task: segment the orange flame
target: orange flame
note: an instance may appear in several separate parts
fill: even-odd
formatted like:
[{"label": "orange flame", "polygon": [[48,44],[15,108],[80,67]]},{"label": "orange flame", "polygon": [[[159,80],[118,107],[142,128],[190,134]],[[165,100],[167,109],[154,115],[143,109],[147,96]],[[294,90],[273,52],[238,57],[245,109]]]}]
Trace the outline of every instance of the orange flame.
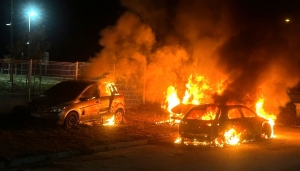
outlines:
[{"label": "orange flame", "polygon": [[[167,90],[165,104],[167,105],[161,106],[164,108],[168,110],[170,114],[171,119],[173,115],[171,111],[172,108],[180,104],[180,103],[185,104],[192,104],[196,105],[202,103],[209,103],[213,102],[212,95],[212,94],[216,92],[220,94],[224,89],[222,86],[224,84],[220,83],[215,87],[211,87],[208,79],[205,79],[205,77],[201,75],[193,76],[192,73],[189,77],[188,82],[185,86],[186,86],[186,88],[184,96],[181,101],[180,99],[177,95],[177,91],[174,86],[169,86]],[[175,121],[176,124],[180,121]]]},{"label": "orange flame", "polygon": [[224,136],[226,144],[233,145],[237,145],[239,143],[240,139],[240,137],[241,133],[237,133],[237,131],[233,128],[229,130],[224,133]]},{"label": "orange flame", "polygon": [[114,116],[113,116],[105,121],[107,121],[108,122],[102,125],[108,126],[106,125],[114,125]]},{"label": "orange flame", "polygon": [[171,112],[171,109],[177,105],[180,104],[180,100],[177,95],[177,89],[176,91],[175,87],[171,86],[169,86],[167,90],[167,94],[166,97],[167,97],[166,99],[167,107],[163,107],[166,108],[167,108],[168,111]]},{"label": "orange flame", "polygon": [[274,129],[273,129],[275,124],[275,120],[278,118],[273,114],[270,114],[266,112],[265,111],[263,107],[263,106],[265,99],[262,95],[261,99],[260,97],[256,103],[256,112],[259,116],[264,118],[267,119],[269,124],[270,124],[272,132],[271,137],[273,138],[277,137],[274,134]]}]

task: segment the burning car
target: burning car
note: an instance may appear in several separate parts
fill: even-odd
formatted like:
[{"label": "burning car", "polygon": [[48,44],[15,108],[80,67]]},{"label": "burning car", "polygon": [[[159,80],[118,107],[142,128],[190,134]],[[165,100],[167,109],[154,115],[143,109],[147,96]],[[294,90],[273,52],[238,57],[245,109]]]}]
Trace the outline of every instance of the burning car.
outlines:
[{"label": "burning car", "polygon": [[54,120],[57,124],[61,125],[65,125],[67,127],[72,127],[77,125],[81,121],[94,120],[98,120],[102,123],[112,118],[113,118],[114,123],[120,123],[123,121],[125,112],[124,101],[124,96],[121,94],[113,83],[102,83],[100,84],[95,81],[77,80],[70,80],[68,81],[64,81],[57,84],[47,90],[38,97],[31,100],[28,106],[32,117],[42,118],[47,119]]},{"label": "burning car", "polygon": [[237,144],[241,142],[258,139],[267,138],[271,138],[273,132],[272,127],[269,121],[257,115],[256,113],[246,106],[242,105],[232,105],[210,104],[204,104],[202,105],[197,105],[191,108],[184,117],[180,120],[179,127],[179,132],[180,136],[178,141],[183,144],[186,144],[190,142],[197,143],[202,143],[206,144],[223,146],[225,144]]}]

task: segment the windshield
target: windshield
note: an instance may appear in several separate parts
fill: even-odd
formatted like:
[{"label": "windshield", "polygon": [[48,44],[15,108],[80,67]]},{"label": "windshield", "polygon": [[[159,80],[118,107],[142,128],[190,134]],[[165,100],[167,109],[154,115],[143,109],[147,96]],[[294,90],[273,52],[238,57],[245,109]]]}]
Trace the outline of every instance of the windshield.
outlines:
[{"label": "windshield", "polygon": [[55,97],[63,98],[67,100],[72,100],[79,96],[86,87],[90,85],[90,84],[78,82],[71,82],[65,81],[67,82],[62,82],[57,84],[44,92],[43,94],[49,96],[56,98]]},{"label": "windshield", "polygon": [[190,111],[187,115],[186,119],[190,119],[203,120],[214,120],[218,112],[218,108],[215,106],[206,106],[208,107],[200,108],[195,108]]}]

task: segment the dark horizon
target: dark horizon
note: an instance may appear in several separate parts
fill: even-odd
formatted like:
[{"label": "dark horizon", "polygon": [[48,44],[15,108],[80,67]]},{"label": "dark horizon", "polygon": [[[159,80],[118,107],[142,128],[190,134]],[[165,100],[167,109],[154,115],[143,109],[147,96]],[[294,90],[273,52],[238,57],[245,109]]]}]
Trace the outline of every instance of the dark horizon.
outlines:
[{"label": "dark horizon", "polygon": [[[24,9],[29,4],[33,4],[39,10],[40,16],[38,19],[32,19],[31,26],[31,31],[40,26],[45,26],[48,40],[51,44],[49,51],[50,53],[50,60],[57,61],[69,61],[73,62],[78,61],[88,61],[90,57],[94,57],[101,51],[102,47],[99,43],[100,39],[100,31],[109,26],[115,25],[117,20],[127,11],[133,10],[124,5],[127,1],[111,0],[107,0],[89,1],[89,3],[81,3],[69,0],[61,1],[57,0],[45,1],[34,0],[20,1],[14,0],[13,33],[13,42],[15,43],[18,38],[18,34],[22,31],[28,29],[28,20],[24,14]],[[231,6],[232,14],[236,14],[232,27],[239,28],[250,24],[259,25],[266,27],[286,27],[288,23],[284,23],[284,18],[291,18],[291,23],[295,29],[299,18],[298,16],[300,3],[296,1],[271,1],[267,0],[259,2],[245,0],[243,1],[232,2]],[[10,23],[11,7],[11,0],[3,0],[1,6],[1,31],[2,37],[0,53],[0,58],[9,53],[6,47],[10,45],[10,27],[4,24]],[[156,32],[156,39],[161,41],[172,29],[168,31],[168,27],[171,27],[171,23],[158,23],[154,24],[149,20],[152,25],[152,29]],[[167,0],[156,4],[151,8],[164,8],[170,15],[176,11],[173,11],[180,1],[171,1]],[[222,1],[215,1],[215,7],[209,7],[213,10],[217,9],[222,5]],[[151,4],[147,0],[144,4]],[[185,3],[191,3],[194,1],[188,1]],[[260,30],[260,27],[255,28]],[[164,29],[158,28],[163,27]]]}]

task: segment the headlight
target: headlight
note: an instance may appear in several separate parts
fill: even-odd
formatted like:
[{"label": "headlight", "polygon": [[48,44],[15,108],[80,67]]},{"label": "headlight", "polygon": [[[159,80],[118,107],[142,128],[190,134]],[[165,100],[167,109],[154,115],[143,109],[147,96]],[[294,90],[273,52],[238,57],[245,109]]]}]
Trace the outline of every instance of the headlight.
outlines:
[{"label": "headlight", "polygon": [[50,111],[51,112],[55,113],[59,113],[63,111],[65,108],[64,106],[54,106],[56,107],[52,107]]}]

